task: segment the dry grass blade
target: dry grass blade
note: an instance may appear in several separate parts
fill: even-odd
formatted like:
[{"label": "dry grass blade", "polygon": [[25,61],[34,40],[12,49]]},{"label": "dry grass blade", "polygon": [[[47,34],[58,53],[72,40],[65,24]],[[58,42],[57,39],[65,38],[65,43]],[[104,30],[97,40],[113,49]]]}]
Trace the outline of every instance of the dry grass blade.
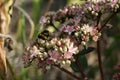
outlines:
[{"label": "dry grass blade", "polygon": [[33,21],[27,12],[19,6],[17,5],[15,5],[15,8],[19,10],[19,11],[23,13],[28,20],[31,26],[31,30],[29,38],[31,39],[33,37],[34,31],[34,22]]}]

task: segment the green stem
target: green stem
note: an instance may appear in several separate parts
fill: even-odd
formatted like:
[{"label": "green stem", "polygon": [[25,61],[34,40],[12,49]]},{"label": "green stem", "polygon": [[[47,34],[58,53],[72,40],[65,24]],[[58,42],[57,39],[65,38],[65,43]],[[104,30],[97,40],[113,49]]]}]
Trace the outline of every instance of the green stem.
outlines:
[{"label": "green stem", "polygon": [[59,66],[60,65],[53,65],[58,68],[62,71],[68,74],[78,80],[82,80],[82,79],[69,71],[64,68]]}]

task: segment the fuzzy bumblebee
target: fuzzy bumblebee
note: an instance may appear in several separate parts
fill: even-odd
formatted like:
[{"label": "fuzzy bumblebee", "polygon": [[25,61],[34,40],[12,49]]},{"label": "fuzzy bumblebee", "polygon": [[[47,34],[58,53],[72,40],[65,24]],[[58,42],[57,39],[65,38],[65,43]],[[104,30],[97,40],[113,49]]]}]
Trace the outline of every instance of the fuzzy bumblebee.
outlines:
[{"label": "fuzzy bumblebee", "polygon": [[44,31],[38,34],[38,39],[44,40],[48,40],[48,38],[50,34],[48,30],[44,30]]}]

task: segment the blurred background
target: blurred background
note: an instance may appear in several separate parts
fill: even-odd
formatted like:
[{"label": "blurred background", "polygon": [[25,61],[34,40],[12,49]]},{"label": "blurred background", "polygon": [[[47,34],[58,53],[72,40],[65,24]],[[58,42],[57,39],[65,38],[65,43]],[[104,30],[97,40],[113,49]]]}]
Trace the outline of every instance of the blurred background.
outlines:
[{"label": "blurred background", "polygon": [[[16,0],[13,14],[11,22],[9,29],[9,35],[13,37],[14,43],[13,48],[14,48],[10,53],[8,50],[7,55],[7,60],[9,61],[8,65],[9,75],[9,79],[12,80],[76,80],[65,73],[54,67],[45,73],[43,73],[39,68],[38,70],[35,66],[27,67],[29,68],[24,68],[22,58],[24,51],[24,49],[27,42],[28,44],[31,40],[36,38],[36,36],[40,30],[39,29],[40,25],[39,24],[39,19],[48,12],[51,11],[56,11],[63,8],[68,5],[75,4],[80,4],[85,3],[81,0]],[[113,26],[113,27],[109,29],[107,28],[103,31],[102,38],[102,58],[104,74],[106,80],[112,80],[112,77],[116,71],[116,67],[119,63],[120,65],[120,14],[118,14],[109,22],[114,25]],[[83,62],[84,70],[85,73],[89,79],[90,80],[100,80],[100,75],[98,66],[97,57],[96,51],[95,51],[87,55],[86,56],[86,61],[87,61],[88,65],[87,66],[84,64],[87,62]],[[74,73],[71,69],[72,68],[66,68],[70,71]],[[79,72],[75,73],[75,74],[79,76],[80,74]],[[92,45],[96,46],[96,42]],[[34,34],[33,32],[34,30]],[[33,38],[32,36],[33,34]]]}]

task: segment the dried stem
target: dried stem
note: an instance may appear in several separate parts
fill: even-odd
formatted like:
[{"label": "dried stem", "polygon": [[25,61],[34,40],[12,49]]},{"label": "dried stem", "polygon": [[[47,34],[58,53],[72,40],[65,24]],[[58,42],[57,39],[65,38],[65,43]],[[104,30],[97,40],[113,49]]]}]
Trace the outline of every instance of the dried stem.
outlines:
[{"label": "dried stem", "polygon": [[78,80],[82,80],[82,79],[69,71],[64,68],[63,68],[58,65],[53,65],[58,68],[64,72],[77,79]]},{"label": "dried stem", "polygon": [[100,72],[101,76],[101,80],[105,80],[104,77],[102,65],[101,54],[101,48],[100,43],[101,45],[100,40],[98,40],[97,43],[97,49],[98,57],[98,61]]}]

